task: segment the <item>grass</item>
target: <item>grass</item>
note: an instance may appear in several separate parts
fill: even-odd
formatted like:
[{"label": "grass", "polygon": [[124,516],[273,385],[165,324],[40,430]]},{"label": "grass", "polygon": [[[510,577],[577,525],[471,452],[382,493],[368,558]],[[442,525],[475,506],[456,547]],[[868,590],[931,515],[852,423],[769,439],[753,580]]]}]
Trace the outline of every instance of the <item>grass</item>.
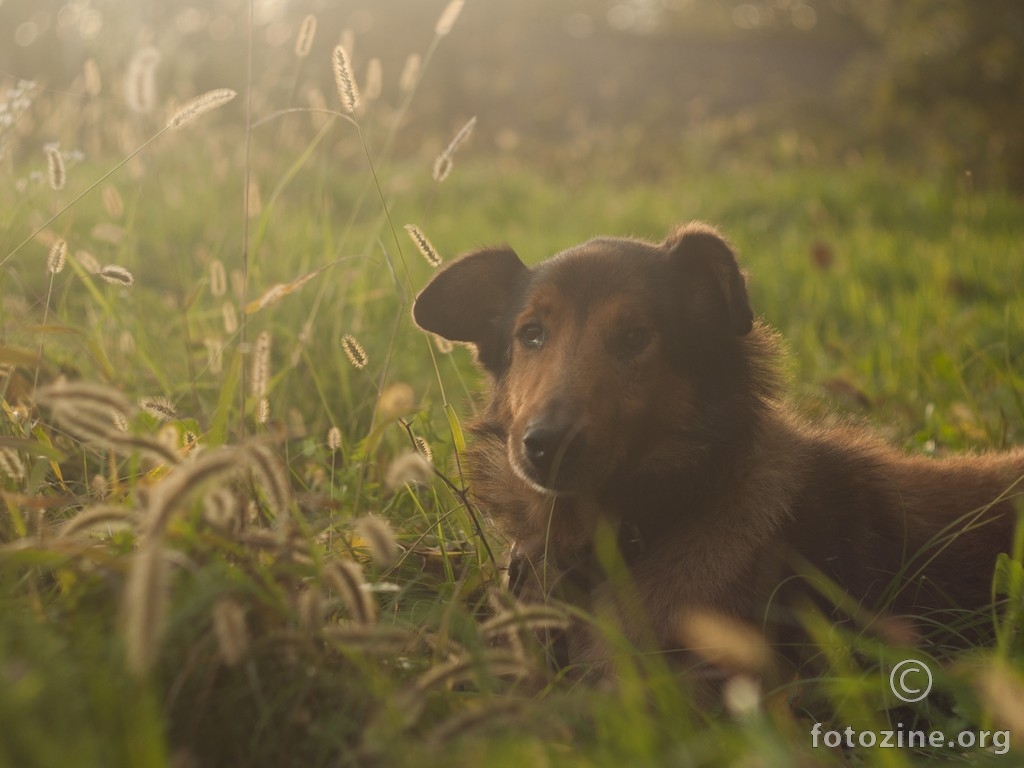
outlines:
[{"label": "grass", "polygon": [[[508,241],[531,263],[598,233],[661,237],[678,221],[700,217],[720,225],[735,242],[749,271],[754,307],[787,336],[794,400],[810,414],[837,410],[877,424],[911,451],[937,452],[1019,444],[1024,438],[1023,202],[875,167],[779,170],[750,165],[721,170],[683,161],[656,181],[601,176],[601,168],[563,178],[465,146],[443,184],[429,178],[433,158],[384,152],[388,122],[371,111],[359,118],[367,150],[350,121],[299,112],[255,128],[249,164],[239,156],[239,116],[226,107],[164,136],[92,191],[88,188],[126,156],[106,153],[67,166],[63,190],[40,183],[0,186],[0,294],[3,298],[0,575],[0,765],[733,765],[921,764],[937,756],[975,765],[986,758],[981,749],[811,749],[810,727],[880,729],[921,722],[945,730],[1011,728],[1023,722],[1024,668],[1015,609],[999,620],[999,643],[950,654],[919,648],[936,675],[935,695],[919,707],[895,707],[884,670],[909,652],[898,644],[807,621],[821,655],[821,675],[765,691],[756,707],[735,691],[728,713],[710,708],[659,658],[626,651],[616,660],[617,686],[594,689],[565,680],[537,684],[535,659],[491,642],[486,617],[508,615],[477,517],[465,504],[457,460],[460,428],[484,385],[466,350],[441,351],[411,325],[410,297],[433,273],[402,226],[418,225],[446,260],[476,246]],[[1018,598],[1024,578],[1019,551],[1001,564],[999,589]],[[99,280],[83,253],[131,271],[130,288]],[[68,267],[53,276],[45,269],[50,246],[59,237],[68,243]],[[166,397],[177,415],[165,421],[133,405],[142,397]],[[46,165],[43,153],[4,166],[14,180]],[[410,437],[425,439],[441,477],[426,473]],[[341,341],[349,335],[363,347],[366,366],[355,368]],[[263,370],[253,367],[254,346],[265,332],[270,352]],[[58,117],[74,106],[44,93],[36,98]],[[259,193],[242,224],[246,175]],[[238,285],[247,227],[248,285]],[[112,401],[123,413],[124,433],[110,419]],[[270,416],[257,418],[262,396]]]}]

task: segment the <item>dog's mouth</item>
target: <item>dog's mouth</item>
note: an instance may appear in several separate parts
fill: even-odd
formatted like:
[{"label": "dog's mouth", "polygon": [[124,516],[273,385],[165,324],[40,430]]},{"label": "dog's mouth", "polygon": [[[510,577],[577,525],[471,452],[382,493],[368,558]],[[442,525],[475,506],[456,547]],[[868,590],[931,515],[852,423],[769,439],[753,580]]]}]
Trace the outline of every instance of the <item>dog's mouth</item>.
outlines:
[{"label": "dog's mouth", "polygon": [[585,483],[585,462],[584,458],[585,436],[582,428],[576,425],[561,426],[542,423],[534,423],[527,427],[520,439],[509,438],[509,460],[514,472],[538,492],[551,495],[565,495],[578,492]]}]

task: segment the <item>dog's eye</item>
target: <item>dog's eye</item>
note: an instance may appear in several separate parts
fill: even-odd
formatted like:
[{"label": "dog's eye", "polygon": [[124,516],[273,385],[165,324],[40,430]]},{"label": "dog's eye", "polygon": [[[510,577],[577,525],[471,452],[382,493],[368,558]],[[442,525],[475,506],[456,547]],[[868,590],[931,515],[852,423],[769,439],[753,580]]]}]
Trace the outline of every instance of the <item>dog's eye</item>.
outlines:
[{"label": "dog's eye", "polygon": [[628,331],[622,336],[621,345],[623,351],[630,354],[636,354],[643,350],[650,340],[651,334],[649,330],[645,328],[635,328]]},{"label": "dog's eye", "polygon": [[518,337],[521,343],[526,346],[532,348],[539,348],[543,345],[544,339],[544,331],[541,325],[537,323],[528,323],[520,328],[518,332]]}]

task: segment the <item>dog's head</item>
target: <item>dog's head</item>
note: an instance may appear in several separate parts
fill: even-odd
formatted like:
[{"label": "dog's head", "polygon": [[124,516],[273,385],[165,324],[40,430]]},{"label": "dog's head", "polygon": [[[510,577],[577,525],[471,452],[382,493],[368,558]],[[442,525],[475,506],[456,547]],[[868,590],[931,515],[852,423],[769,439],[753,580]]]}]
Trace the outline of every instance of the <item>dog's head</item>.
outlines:
[{"label": "dog's head", "polygon": [[714,229],[699,223],[678,228],[660,245],[629,239],[598,238],[566,251],[529,270],[509,248],[482,250],[461,258],[439,273],[418,296],[413,311],[418,326],[447,339],[475,345],[479,361],[496,379],[493,415],[507,435],[509,460],[516,474],[541,492],[573,494],[597,491],[613,478],[692,462],[730,429],[730,400],[744,396],[748,374],[741,338],[751,332],[754,322],[743,279],[731,248]]}]

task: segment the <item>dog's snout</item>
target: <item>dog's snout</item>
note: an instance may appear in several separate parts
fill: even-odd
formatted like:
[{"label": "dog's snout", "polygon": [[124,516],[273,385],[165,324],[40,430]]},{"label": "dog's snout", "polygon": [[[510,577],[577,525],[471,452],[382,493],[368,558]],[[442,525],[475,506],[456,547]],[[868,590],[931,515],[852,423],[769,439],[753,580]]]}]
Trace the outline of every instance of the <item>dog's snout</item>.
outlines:
[{"label": "dog's snout", "polygon": [[559,471],[572,463],[582,446],[583,438],[581,430],[568,422],[545,422],[532,423],[526,431],[522,439],[523,453],[536,472],[537,476],[547,483],[553,482]]}]

